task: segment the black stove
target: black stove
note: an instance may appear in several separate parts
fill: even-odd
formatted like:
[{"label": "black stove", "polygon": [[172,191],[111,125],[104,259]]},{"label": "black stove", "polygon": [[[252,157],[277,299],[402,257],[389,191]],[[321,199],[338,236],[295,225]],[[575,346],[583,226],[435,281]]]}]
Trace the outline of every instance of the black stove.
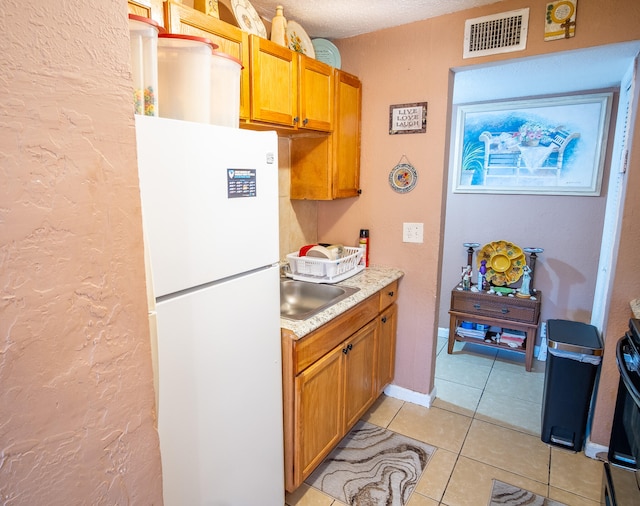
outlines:
[{"label": "black stove", "polygon": [[640,504],[640,428],[640,319],[630,319],[629,328],[625,335],[618,341],[616,351],[616,360],[620,374],[620,378],[608,455],[608,463],[604,463],[604,486],[602,500],[602,504],[619,506],[636,505]]}]

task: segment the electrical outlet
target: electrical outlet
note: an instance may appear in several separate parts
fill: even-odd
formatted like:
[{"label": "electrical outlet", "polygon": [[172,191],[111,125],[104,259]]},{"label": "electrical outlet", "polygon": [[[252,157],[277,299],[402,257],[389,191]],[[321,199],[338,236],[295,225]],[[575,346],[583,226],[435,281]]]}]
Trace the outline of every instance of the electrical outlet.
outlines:
[{"label": "electrical outlet", "polygon": [[403,223],[403,242],[412,243],[423,243],[423,235],[424,223]]}]

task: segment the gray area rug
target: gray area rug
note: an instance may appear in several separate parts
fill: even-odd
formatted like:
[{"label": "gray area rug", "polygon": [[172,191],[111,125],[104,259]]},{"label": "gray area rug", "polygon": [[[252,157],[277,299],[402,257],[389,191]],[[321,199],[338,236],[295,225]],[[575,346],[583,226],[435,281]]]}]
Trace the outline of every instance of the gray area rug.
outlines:
[{"label": "gray area rug", "polygon": [[380,506],[385,505],[404,506],[408,500],[435,449],[431,446],[366,422],[358,422],[307,480],[306,483],[351,506]]},{"label": "gray area rug", "polygon": [[562,503],[543,497],[526,490],[520,488],[497,480],[493,480],[493,485],[491,499],[488,506],[567,506]]}]

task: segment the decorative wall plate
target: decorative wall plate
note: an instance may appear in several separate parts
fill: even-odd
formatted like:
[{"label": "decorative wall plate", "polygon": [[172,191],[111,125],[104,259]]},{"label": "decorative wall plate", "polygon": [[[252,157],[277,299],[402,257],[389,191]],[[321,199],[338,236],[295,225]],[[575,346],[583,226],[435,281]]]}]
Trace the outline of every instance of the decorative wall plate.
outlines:
[{"label": "decorative wall plate", "polygon": [[290,50],[300,53],[312,58],[315,58],[315,51],[311,40],[304,29],[296,21],[287,21],[286,31],[288,46]]},{"label": "decorative wall plate", "polygon": [[312,39],[312,43],[315,51],[316,59],[333,67],[339,69],[341,68],[341,57],[338,49],[331,41],[321,38]]},{"label": "decorative wall plate", "polygon": [[408,162],[406,163],[399,163],[392,169],[389,175],[389,183],[393,190],[400,193],[405,193],[411,191],[416,186],[418,177],[417,170]]},{"label": "decorative wall plate", "polygon": [[231,6],[235,17],[241,29],[251,34],[257,35],[263,38],[268,38],[266,28],[263,22],[254,8],[248,0],[231,0]]},{"label": "decorative wall plate", "polygon": [[523,268],[526,264],[525,256],[521,248],[507,241],[497,241],[485,245],[478,253],[477,258],[477,265],[479,269],[482,261],[485,260],[487,269],[485,278],[494,285],[501,286],[514,283],[520,279],[523,273]]}]

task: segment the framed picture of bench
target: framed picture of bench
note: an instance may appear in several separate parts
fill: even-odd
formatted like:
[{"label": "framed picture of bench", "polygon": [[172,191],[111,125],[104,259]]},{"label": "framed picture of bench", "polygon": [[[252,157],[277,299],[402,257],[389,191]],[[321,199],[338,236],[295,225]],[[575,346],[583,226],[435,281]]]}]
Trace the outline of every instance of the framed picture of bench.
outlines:
[{"label": "framed picture of bench", "polygon": [[600,194],[611,108],[612,93],[607,92],[553,97],[548,97],[457,105],[454,112],[452,147],[453,193],[523,194],[571,195],[596,196]]}]

